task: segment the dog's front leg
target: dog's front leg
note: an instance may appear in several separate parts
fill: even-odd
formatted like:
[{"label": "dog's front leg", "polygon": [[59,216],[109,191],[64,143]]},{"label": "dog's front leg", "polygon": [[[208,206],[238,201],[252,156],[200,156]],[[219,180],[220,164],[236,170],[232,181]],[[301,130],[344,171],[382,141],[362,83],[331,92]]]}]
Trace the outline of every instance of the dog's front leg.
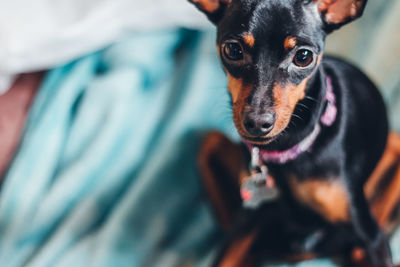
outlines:
[{"label": "dog's front leg", "polygon": [[350,214],[355,232],[363,245],[369,259],[371,266],[376,267],[389,267],[393,266],[392,258],[389,245],[387,239],[375,220],[372,215],[363,191],[361,187],[350,187],[349,191],[350,195]]}]

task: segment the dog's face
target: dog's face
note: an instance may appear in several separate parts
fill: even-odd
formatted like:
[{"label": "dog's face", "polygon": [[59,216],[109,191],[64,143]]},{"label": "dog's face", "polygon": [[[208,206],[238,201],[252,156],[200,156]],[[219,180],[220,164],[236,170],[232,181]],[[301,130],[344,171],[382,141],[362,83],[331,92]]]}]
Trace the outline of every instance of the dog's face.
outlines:
[{"label": "dog's face", "polygon": [[218,34],[217,39],[217,48],[224,68],[228,77],[228,87],[232,100],[234,123],[241,136],[247,141],[254,144],[267,144],[277,137],[288,125],[298,102],[305,97],[308,81],[315,71],[321,60],[326,34],[360,16],[367,0],[215,0],[190,0],[201,10],[217,25]]}]

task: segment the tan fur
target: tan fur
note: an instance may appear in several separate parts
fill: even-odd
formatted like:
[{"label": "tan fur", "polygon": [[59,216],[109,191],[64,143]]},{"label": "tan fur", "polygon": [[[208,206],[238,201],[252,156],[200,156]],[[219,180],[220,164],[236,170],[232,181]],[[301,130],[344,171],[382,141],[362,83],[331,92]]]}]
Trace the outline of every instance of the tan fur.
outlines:
[{"label": "tan fur", "polygon": [[240,78],[235,78],[228,73],[227,75],[228,79],[228,89],[232,97],[233,104],[235,104],[238,100],[242,90],[243,90],[243,80]]},{"label": "tan fur", "polygon": [[207,12],[212,13],[218,10],[220,4],[219,0],[192,0],[193,2],[194,3],[200,7],[203,10]]},{"label": "tan fur", "polygon": [[213,13],[217,11],[222,3],[226,3],[227,4],[231,2],[231,0],[191,0],[191,2],[192,2],[198,6],[201,9],[209,13]]},{"label": "tan fur", "polygon": [[[367,198],[370,203],[372,213],[380,226],[384,229],[386,233],[390,233],[397,222],[391,221],[396,219],[391,216],[394,210],[400,201],[400,136],[392,132],[389,136],[386,150],[377,167],[367,182],[364,187],[364,191]],[[393,170],[393,173],[389,181],[384,182],[383,180],[387,175],[389,170]],[[383,184],[388,183],[383,190],[381,189]]]},{"label": "tan fur", "polygon": [[284,42],[284,49],[288,51],[289,50],[294,48],[295,46],[296,48],[297,43],[297,39],[294,37],[287,37]]},{"label": "tan fur", "polygon": [[[246,176],[249,174],[245,173],[247,167],[242,157],[242,153],[241,148],[233,143],[224,135],[218,132],[210,132],[205,137],[200,151],[198,160],[203,180],[208,196],[209,197],[218,220],[225,231],[230,231],[233,226],[236,215],[241,206],[241,202],[239,192],[237,195],[237,199],[232,196],[232,190],[239,191],[239,181],[242,176]],[[226,170],[225,177],[222,177],[215,172],[214,166],[216,165]],[[221,188],[223,183],[225,187]]]},{"label": "tan fur", "polygon": [[321,215],[328,221],[332,223],[347,222],[349,221],[349,201],[347,192],[344,186],[339,179],[329,180],[308,179],[304,181],[299,181],[294,178],[290,180],[290,186],[294,196],[298,201]]},{"label": "tan fur", "polygon": [[284,130],[290,122],[291,116],[298,102],[305,97],[305,91],[307,83],[309,78],[307,78],[298,85],[291,84],[287,86],[283,86],[276,84],[273,89],[273,92],[275,104],[276,120],[274,129],[268,135],[272,137],[275,136]]},{"label": "tan fur", "polygon": [[253,266],[252,262],[249,261],[249,252],[252,244],[258,233],[258,228],[257,228],[251,232],[251,233],[244,237],[235,241],[235,243],[231,244],[230,248],[222,261],[218,266],[221,267],[240,267]]},{"label": "tan fur", "polygon": [[[309,78],[307,78],[298,85],[291,84],[286,86],[275,85],[274,90],[273,88],[274,95],[276,118],[275,127],[266,137],[272,137],[277,135],[285,129],[289,123],[293,112],[298,102],[305,97],[305,90]],[[252,89],[252,85],[244,85],[241,78],[234,78],[228,72],[228,87],[233,99],[233,117],[235,125],[238,131],[242,136],[251,138],[255,137],[248,134],[244,129],[242,121],[242,113],[246,100],[249,96]]]},{"label": "tan fur", "polygon": [[244,36],[243,34],[243,39],[246,44],[251,48],[253,48],[255,43],[255,39],[253,35],[251,34],[245,34]]},{"label": "tan fur", "polygon": [[343,0],[339,1],[329,0],[315,0],[314,2],[318,4],[318,8],[319,12],[326,12],[325,19],[330,23],[338,24],[344,21],[348,18],[353,18],[358,16],[361,9],[364,3],[362,1],[352,0]]},{"label": "tan fur", "polygon": [[243,128],[242,119],[242,112],[245,105],[246,100],[249,96],[253,87],[250,83],[247,85],[243,83],[243,79],[239,78],[235,78],[228,73],[227,72],[228,80],[228,89],[232,97],[233,105],[233,119],[236,127],[239,133],[244,136],[248,136],[246,132]]}]

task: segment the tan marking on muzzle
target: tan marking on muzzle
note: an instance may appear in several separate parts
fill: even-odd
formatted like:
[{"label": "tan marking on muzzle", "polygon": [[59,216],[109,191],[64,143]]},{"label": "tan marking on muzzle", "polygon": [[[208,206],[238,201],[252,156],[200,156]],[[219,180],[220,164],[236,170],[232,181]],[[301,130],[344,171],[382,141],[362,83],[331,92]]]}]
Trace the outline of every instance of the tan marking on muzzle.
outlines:
[{"label": "tan marking on muzzle", "polygon": [[227,72],[228,82],[228,89],[232,97],[233,104],[234,104],[238,101],[239,97],[240,94],[243,88],[243,80],[240,78],[235,78],[228,73]]},{"label": "tan marking on muzzle", "polygon": [[227,72],[228,82],[228,89],[232,97],[233,115],[233,119],[236,127],[240,134],[247,136],[246,132],[243,128],[242,119],[242,112],[245,105],[246,100],[249,96],[251,92],[253,86],[250,84],[244,84],[242,78],[236,78],[232,76]]},{"label": "tan marking on muzzle", "polygon": [[285,129],[288,125],[290,121],[293,112],[298,102],[305,97],[306,93],[305,92],[307,83],[310,78],[306,78],[298,85],[291,84],[287,86],[283,86],[276,84],[273,89],[273,92],[275,104],[276,120],[274,128],[269,134],[269,136],[276,136]]}]

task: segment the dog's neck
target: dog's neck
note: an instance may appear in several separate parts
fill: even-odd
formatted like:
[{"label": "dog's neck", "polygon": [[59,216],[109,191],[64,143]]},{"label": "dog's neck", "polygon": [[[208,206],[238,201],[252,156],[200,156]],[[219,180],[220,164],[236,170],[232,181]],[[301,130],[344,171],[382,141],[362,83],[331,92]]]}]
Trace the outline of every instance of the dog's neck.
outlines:
[{"label": "dog's neck", "polygon": [[326,80],[327,78],[321,66],[319,67],[308,83],[306,91],[306,96],[297,104],[292,116],[289,124],[285,130],[271,143],[260,148],[271,151],[281,151],[289,149],[308,137],[314,130],[316,126],[320,121],[325,105],[324,99],[327,91]]}]

